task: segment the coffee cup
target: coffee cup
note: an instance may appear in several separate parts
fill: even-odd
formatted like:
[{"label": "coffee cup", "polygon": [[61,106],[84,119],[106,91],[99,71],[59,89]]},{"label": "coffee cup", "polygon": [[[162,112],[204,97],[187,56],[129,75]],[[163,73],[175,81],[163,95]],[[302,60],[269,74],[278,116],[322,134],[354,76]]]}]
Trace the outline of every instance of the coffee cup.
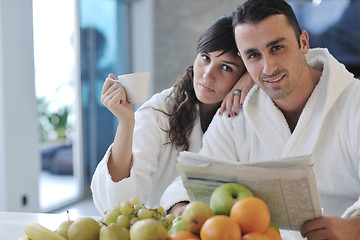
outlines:
[{"label": "coffee cup", "polygon": [[127,101],[128,101],[132,104],[144,102],[147,98],[150,79],[150,72],[140,72],[138,73],[134,73],[122,75],[118,76],[118,81],[125,90],[126,92],[127,97]]}]

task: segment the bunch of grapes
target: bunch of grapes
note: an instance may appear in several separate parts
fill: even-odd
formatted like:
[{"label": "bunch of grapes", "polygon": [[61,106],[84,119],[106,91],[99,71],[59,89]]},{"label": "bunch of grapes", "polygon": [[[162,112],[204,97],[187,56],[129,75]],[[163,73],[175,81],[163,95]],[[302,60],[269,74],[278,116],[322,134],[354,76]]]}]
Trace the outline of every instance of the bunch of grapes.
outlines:
[{"label": "bunch of grapes", "polygon": [[132,197],[131,199],[123,201],[119,203],[111,210],[106,212],[104,216],[98,220],[99,223],[105,225],[109,225],[113,222],[123,228],[130,230],[131,226],[136,222],[143,219],[153,219],[157,220],[168,230],[171,228],[172,222],[176,217],[172,214],[165,214],[164,208],[160,205],[154,208],[148,208],[144,205],[140,203],[139,197]]}]

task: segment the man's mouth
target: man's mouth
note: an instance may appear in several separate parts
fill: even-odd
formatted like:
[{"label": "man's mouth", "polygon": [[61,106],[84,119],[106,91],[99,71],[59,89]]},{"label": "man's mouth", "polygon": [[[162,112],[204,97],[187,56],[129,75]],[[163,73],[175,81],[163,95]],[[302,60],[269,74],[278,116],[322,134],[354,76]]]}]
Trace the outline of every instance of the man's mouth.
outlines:
[{"label": "man's mouth", "polygon": [[283,79],[285,75],[285,74],[277,78],[270,80],[264,80],[264,82],[270,83],[274,83],[279,81]]}]

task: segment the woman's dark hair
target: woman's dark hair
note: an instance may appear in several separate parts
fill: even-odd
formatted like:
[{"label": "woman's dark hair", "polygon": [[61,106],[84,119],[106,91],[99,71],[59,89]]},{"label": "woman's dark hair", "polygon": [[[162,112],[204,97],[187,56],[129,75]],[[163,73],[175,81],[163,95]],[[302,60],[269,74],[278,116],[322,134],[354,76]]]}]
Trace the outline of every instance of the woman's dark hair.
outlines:
[{"label": "woman's dark hair", "polygon": [[233,24],[233,29],[240,24],[248,23],[252,23],[256,24],[268,17],[273,15],[280,14],[285,15],[289,24],[293,29],[298,42],[300,48],[300,41],[301,29],[298,22],[294,12],[291,7],[286,1],[282,0],[249,0],[245,2],[245,3],[238,7],[237,11],[234,13]]},{"label": "woman's dark hair", "polygon": [[[174,95],[174,101],[170,107],[170,113],[164,113],[169,116],[170,128],[168,131],[170,143],[183,150],[189,150],[189,137],[194,125],[194,121],[198,114],[198,108],[197,108],[199,101],[196,96],[193,86],[193,66],[189,66],[186,70],[184,74],[180,76],[175,84],[171,93]],[[232,30],[232,23],[233,15],[229,14],[221,17],[214,21],[201,35],[198,42],[197,51],[199,53],[208,53],[217,51],[221,51],[221,55],[226,53],[230,53],[237,57],[237,49]]]}]

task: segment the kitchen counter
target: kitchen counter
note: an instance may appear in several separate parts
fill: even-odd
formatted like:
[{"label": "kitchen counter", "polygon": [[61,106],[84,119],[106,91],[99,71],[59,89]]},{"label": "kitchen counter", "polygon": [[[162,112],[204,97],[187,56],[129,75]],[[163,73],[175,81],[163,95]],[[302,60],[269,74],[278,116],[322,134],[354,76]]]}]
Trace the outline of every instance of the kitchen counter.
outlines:
[{"label": "kitchen counter", "polygon": [[[37,213],[30,213],[8,212],[0,212],[0,239],[12,240],[16,240],[21,237],[26,235],[23,230],[25,225],[30,222],[37,222],[47,228],[51,230],[55,230],[62,222],[68,220],[68,217],[66,213],[62,214]],[[71,216],[71,219],[75,219],[80,216]],[[96,219],[100,217],[92,217]]]}]

